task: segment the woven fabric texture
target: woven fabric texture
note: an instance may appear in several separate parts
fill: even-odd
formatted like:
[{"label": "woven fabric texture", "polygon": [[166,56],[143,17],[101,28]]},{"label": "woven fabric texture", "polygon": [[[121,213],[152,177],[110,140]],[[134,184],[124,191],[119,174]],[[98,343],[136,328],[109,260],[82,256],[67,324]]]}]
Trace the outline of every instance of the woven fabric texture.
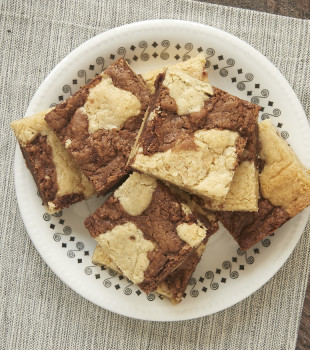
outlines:
[{"label": "woven fabric texture", "polygon": [[18,209],[14,186],[14,155],[16,142],[10,129],[10,122],[24,116],[27,106],[38,87],[53,67],[73,49],[94,35],[123,24],[149,19],[170,18],[194,21],[210,25],[232,33],[252,45],[273,62],[287,79],[299,98],[307,115],[310,116],[310,21],[283,17],[256,12],[208,4],[204,2],[180,0],[163,1],[131,0],[53,0],[49,1],[29,0],[2,0],[0,4],[0,134],[0,185],[1,191],[0,216],[0,294],[0,349],[150,349],[181,350],[204,349],[294,349],[310,265],[310,228],[309,223],[294,252],[278,273],[263,287],[247,299],[228,309],[213,315],[188,321],[165,323],[140,321],[117,315],[96,306],[79,296],[68,287],[49,269],[32,244],[25,229]]}]

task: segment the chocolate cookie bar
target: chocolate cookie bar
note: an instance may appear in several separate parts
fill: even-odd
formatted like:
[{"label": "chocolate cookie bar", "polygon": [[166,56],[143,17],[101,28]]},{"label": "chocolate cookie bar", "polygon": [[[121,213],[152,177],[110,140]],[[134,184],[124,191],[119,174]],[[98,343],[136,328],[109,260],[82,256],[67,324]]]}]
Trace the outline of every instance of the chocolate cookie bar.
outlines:
[{"label": "chocolate cookie bar", "polygon": [[190,208],[171,192],[168,187],[154,178],[134,172],[107,200],[104,204],[85,220],[85,226],[122,273],[134,283],[147,293],[153,291],[159,284],[163,280],[185,261],[194,251],[215,229],[206,218],[193,214]]},{"label": "chocolate cookie bar", "polygon": [[212,210],[229,211],[257,211],[258,209],[259,190],[258,169],[258,126],[256,130],[249,135],[243,154],[242,154],[240,163],[236,169],[228,192],[226,198],[222,201],[215,200],[204,198],[196,198],[202,207]]},{"label": "chocolate cookie bar", "polygon": [[[258,211],[258,186],[257,151],[257,126],[254,131],[248,137],[244,152],[243,152],[240,163],[236,169],[229,190],[225,199],[224,200],[219,200],[207,198],[196,198],[200,205],[211,210],[236,211]],[[204,55],[200,54],[186,61],[185,61],[172,66],[171,67],[179,70],[195,78],[208,83],[208,75],[205,67],[206,61]],[[158,74],[163,73],[167,67],[161,69],[141,74],[149,90],[153,93],[155,92],[155,81]]]},{"label": "chocolate cookie bar", "polygon": [[271,234],[278,228],[288,220],[296,215],[302,210],[310,205],[310,172],[301,163],[284,139],[277,133],[276,129],[268,119],[259,124],[259,138],[261,145],[260,157],[263,165],[259,178],[261,197],[258,204],[258,212],[218,212],[218,218],[232,235],[238,243],[241,249],[245,250],[248,249],[266,236]]},{"label": "chocolate cookie bar", "polygon": [[95,193],[95,189],[69,155],[66,150],[44,120],[45,115],[49,111],[45,111],[32,116],[15,121],[11,124],[13,130],[18,141],[27,166],[31,172],[35,181],[44,205],[46,206],[48,212],[53,213],[89,197]]},{"label": "chocolate cookie bar", "polygon": [[[208,75],[207,71],[205,67],[206,63],[206,59],[203,54],[199,54],[199,55],[171,66],[169,68],[177,69],[191,76],[204,82],[209,83]],[[142,75],[142,79],[143,78],[148,89],[152,94],[155,93],[155,82],[158,75],[164,73],[168,67],[164,67],[157,70],[149,71],[143,74]]]},{"label": "chocolate cookie bar", "polygon": [[171,183],[189,192],[205,197],[217,200],[224,200],[228,192],[234,173],[244,149],[248,137],[254,130],[258,115],[259,107],[216,88],[212,88],[209,84],[172,67],[167,69],[164,73],[159,75],[156,82],[156,92],[151,107],[144,120],[130,158],[130,163],[133,168],[141,172]]},{"label": "chocolate cookie bar", "polygon": [[144,83],[131,69],[125,60],[121,59],[106,68],[104,72],[97,76],[74,95],[55,107],[55,109],[46,115],[45,120],[92,183],[98,194],[105,194],[121,181],[129,173],[126,163],[149,102],[149,93]]},{"label": "chocolate cookie bar", "polygon": [[[192,275],[197,265],[198,264],[205,249],[206,245],[205,243],[201,243],[197,249],[177,268],[170,274],[159,284],[154,291],[168,298],[172,303],[177,304],[181,302],[185,291]],[[102,266],[103,265],[121,274],[121,272],[113,261],[108,254],[106,254],[99,244],[96,247],[92,257],[92,262],[96,265]]]}]

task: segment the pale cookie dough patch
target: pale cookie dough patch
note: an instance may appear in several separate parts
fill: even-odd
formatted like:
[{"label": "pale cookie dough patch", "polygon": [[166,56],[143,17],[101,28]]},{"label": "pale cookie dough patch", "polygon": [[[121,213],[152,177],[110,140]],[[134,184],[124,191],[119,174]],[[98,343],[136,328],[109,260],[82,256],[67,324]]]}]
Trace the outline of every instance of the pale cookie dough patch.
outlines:
[{"label": "pale cookie dough patch", "polygon": [[[185,61],[179,63],[170,67],[180,70],[185,73],[193,77],[194,78],[198,79],[207,83],[209,82],[207,73],[205,67],[206,60],[203,54],[196,55],[197,56]],[[153,93],[155,92],[154,82],[159,74],[164,72],[168,67],[162,67],[164,68],[152,71],[142,74],[143,79],[146,83],[147,89]]]},{"label": "pale cookie dough patch", "polygon": [[182,223],[176,227],[176,230],[179,237],[193,248],[197,247],[202,241],[205,238],[207,230],[200,222],[200,225],[194,223],[190,224],[186,223]]},{"label": "pale cookie dough patch", "polygon": [[236,169],[230,188],[226,197],[224,201],[211,200],[207,199],[205,201],[205,208],[213,210],[230,211],[258,211],[258,198],[259,194],[258,175],[258,171],[255,166],[254,162],[243,161]]},{"label": "pale cookie dough patch", "polygon": [[228,130],[201,130],[194,133],[194,141],[197,146],[197,150],[183,150],[178,147],[164,152],[156,153],[150,156],[144,155],[142,148],[139,149],[134,161],[133,167],[142,172],[172,183],[188,191],[204,196],[221,200],[226,196],[233,177],[235,167],[237,159],[236,144],[239,134]]},{"label": "pale cookie dough patch", "polygon": [[30,117],[28,117],[12,122],[11,125],[15,135],[21,145],[24,147],[29,143],[31,143],[37,136],[41,134],[46,135],[50,129],[44,119],[45,115],[53,109],[51,109],[44,111],[40,112]]},{"label": "pale cookie dough patch", "polygon": [[154,178],[134,172],[126,181],[126,182],[117,189],[114,193],[114,195],[120,202],[125,211],[130,215],[135,216],[140,215],[146,209],[147,209],[152,199],[153,193],[157,186],[157,182]]},{"label": "pale cookie dough patch", "polygon": [[102,249],[100,245],[98,244],[95,249],[92,258],[92,262],[96,265],[104,265],[119,273],[122,273],[118,268],[117,266],[111,258],[107,253],[106,251]]},{"label": "pale cookie dough patch", "polygon": [[189,114],[200,111],[204,105],[205,100],[209,99],[209,95],[212,95],[213,91],[210,84],[199,80],[194,78],[187,74],[177,69],[169,68],[166,72],[165,78],[162,85],[169,89],[169,94],[175,101],[177,105],[177,113],[180,115],[184,115]]},{"label": "pale cookie dough patch", "polygon": [[70,147],[72,143],[72,140],[71,139],[67,139],[65,142],[65,147],[66,149]]},{"label": "pale cookie dough patch", "polygon": [[308,171],[302,164],[284,139],[277,133],[276,129],[268,119],[259,124],[259,136],[262,146],[260,156],[264,162],[264,168],[259,177],[260,187],[263,197],[267,199],[275,206],[280,206],[284,208],[288,214],[292,217],[310,204],[310,176]]},{"label": "pale cookie dough patch", "polygon": [[181,205],[182,209],[185,214],[185,215],[189,215],[192,214],[192,211],[190,207],[184,203],[181,203]]},{"label": "pale cookie dough patch", "polygon": [[62,196],[67,194],[76,193],[84,193],[84,196],[87,198],[95,193],[94,187],[93,186],[68,153],[65,148],[60,142],[55,134],[50,130],[47,134],[47,143],[51,146],[53,154],[53,160],[55,164],[56,168],[57,180],[58,187],[57,196],[61,197]]},{"label": "pale cookie dough patch", "polygon": [[106,251],[113,261],[126,277],[130,279],[133,283],[138,284],[144,280],[144,272],[148,267],[150,262],[147,256],[149,252],[153,251],[155,248],[155,243],[145,239],[142,231],[133,223],[128,222],[124,224],[116,226],[112,230],[99,235],[96,239],[102,249]]},{"label": "pale cookie dough patch", "polygon": [[89,124],[89,133],[91,134],[100,129],[106,129],[119,128],[128,118],[139,115],[141,109],[141,105],[139,100],[131,92],[118,88],[114,86],[111,78],[103,73],[102,73],[102,81],[90,90],[85,105],[79,109],[88,116]]}]

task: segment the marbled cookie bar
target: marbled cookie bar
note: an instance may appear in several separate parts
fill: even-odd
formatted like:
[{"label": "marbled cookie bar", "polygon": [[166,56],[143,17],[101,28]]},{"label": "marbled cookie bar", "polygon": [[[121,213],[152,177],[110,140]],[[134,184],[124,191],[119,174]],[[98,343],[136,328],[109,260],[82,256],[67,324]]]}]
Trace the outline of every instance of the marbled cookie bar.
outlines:
[{"label": "marbled cookie bar", "polygon": [[248,211],[253,212],[258,210],[259,189],[258,168],[258,131],[256,126],[256,131],[252,132],[248,137],[244,152],[242,154],[240,163],[236,169],[227,195],[223,201],[214,200],[205,198],[201,198],[197,199],[201,206],[210,210],[231,211]]},{"label": "marbled cookie bar", "polygon": [[[198,264],[205,249],[206,245],[205,243],[201,243],[197,249],[177,268],[160,283],[154,291],[168,298],[172,303],[177,304],[181,302],[185,291],[192,275],[197,265]],[[122,273],[117,266],[113,261],[108,254],[106,254],[99,244],[96,247],[92,257],[92,262],[96,265],[102,266],[103,265],[121,274]]]},{"label": "marbled cookie bar", "polygon": [[149,93],[143,82],[131,69],[125,60],[121,59],[106,68],[104,72],[99,75],[75,94],[59,105],[44,118],[79,166],[92,183],[99,194],[104,194],[121,181],[128,173],[127,163],[130,152],[149,102]]},{"label": "marbled cookie bar", "polygon": [[130,158],[130,163],[133,168],[142,172],[173,184],[191,193],[217,200],[224,200],[228,192],[234,173],[244,149],[248,137],[254,130],[258,115],[259,107],[229,94],[217,88],[213,88],[207,83],[191,76],[176,68],[168,68],[165,73],[159,75],[156,83],[157,89],[152,105],[144,120]]},{"label": "marbled cookie bar", "polygon": [[[206,63],[206,59],[203,54],[199,54],[199,55],[171,66],[169,68],[177,69],[189,75],[206,83],[209,83],[208,75],[207,71],[205,67]],[[155,93],[155,81],[158,75],[165,72],[168,67],[164,67],[157,70],[150,71],[143,74],[142,75],[148,89],[152,94]]]},{"label": "marbled cookie bar", "polygon": [[218,213],[218,217],[235,239],[243,250],[249,249],[253,245],[268,235],[272,234],[275,230],[306,207],[310,205],[310,176],[309,172],[300,162],[292,150],[281,136],[277,133],[276,129],[268,119],[259,124],[259,139],[261,143],[260,157],[263,163],[263,168],[259,176],[261,198],[258,205],[258,212],[254,213],[244,212],[222,212]]},{"label": "marbled cookie bar", "polygon": [[42,200],[47,209],[51,213],[56,212],[70,205],[87,198],[95,193],[95,189],[69,155],[66,150],[44,120],[47,111],[29,117],[16,121],[12,122],[11,126],[19,143],[28,168],[31,172],[39,191]]},{"label": "marbled cookie bar", "polygon": [[147,293],[153,291],[159,284],[163,280],[185,261],[204,240],[210,235],[207,228],[214,229],[208,220],[202,217],[198,218],[185,203],[181,202],[164,184],[151,177],[134,172],[108,199],[96,212],[85,220],[85,226],[122,273],[134,283]]},{"label": "marbled cookie bar", "polygon": [[[244,152],[243,152],[240,163],[236,169],[227,195],[224,201],[220,200],[205,198],[204,199],[196,198],[202,207],[212,210],[235,211],[258,211],[258,195],[259,189],[258,180],[257,157],[258,153],[257,146],[257,140],[258,126],[248,137]],[[169,67],[177,69],[195,78],[207,83],[209,82],[206,67],[206,60],[203,54],[200,54],[188,60]],[[143,79],[144,79],[149,90],[153,93],[155,92],[155,86],[154,84],[158,74],[163,73],[167,67],[142,74]]]}]

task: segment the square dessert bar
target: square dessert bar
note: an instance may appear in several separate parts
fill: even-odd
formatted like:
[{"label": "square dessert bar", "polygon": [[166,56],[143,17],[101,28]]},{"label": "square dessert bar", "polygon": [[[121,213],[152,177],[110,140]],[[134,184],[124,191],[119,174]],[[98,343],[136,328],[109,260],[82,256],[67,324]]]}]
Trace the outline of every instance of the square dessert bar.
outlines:
[{"label": "square dessert bar", "polygon": [[266,236],[271,234],[278,228],[288,220],[296,215],[302,210],[310,205],[310,173],[302,164],[284,139],[277,133],[276,129],[268,119],[259,124],[259,140],[261,144],[261,149],[259,154],[263,165],[259,178],[261,197],[258,204],[258,212],[218,212],[218,218],[232,235],[238,243],[241,249],[245,250],[248,249]]},{"label": "square dessert bar", "polygon": [[170,67],[164,73],[159,75],[156,81],[156,91],[152,103],[140,129],[138,137],[130,157],[130,163],[133,168],[141,172],[171,183],[187,191],[197,195],[217,200],[224,200],[228,192],[235,170],[238,165],[249,135],[254,131],[260,107],[231,95],[219,89],[211,87],[209,83],[196,78],[174,67]]},{"label": "square dessert bar", "polygon": [[222,201],[199,197],[201,198],[195,198],[202,207],[212,210],[229,211],[257,211],[258,209],[259,190],[258,169],[258,127],[257,124],[255,129],[248,137],[244,152],[242,154],[240,163],[236,169],[228,192],[226,198]]},{"label": "square dessert bar", "polygon": [[[258,211],[258,197],[259,191],[257,162],[258,146],[257,141],[258,135],[258,128],[256,124],[255,130],[248,136],[244,152],[242,154],[240,163],[236,169],[229,190],[225,199],[224,200],[220,200],[198,197],[192,198],[199,202],[202,207],[212,210],[233,211]],[[203,54],[200,54],[186,61],[177,64],[169,67],[177,69],[195,78],[208,83],[208,75],[205,67],[206,63],[206,60]],[[168,68],[167,67],[142,74],[144,80],[148,89],[153,93],[155,92],[155,82],[158,74],[163,73]]]},{"label": "square dessert bar", "polygon": [[12,122],[11,126],[19,143],[23,155],[27,165],[35,181],[43,203],[49,213],[54,213],[70,205],[87,198],[95,193],[95,189],[69,155],[66,150],[44,120],[45,115],[50,111],[46,111],[17,121]]},{"label": "square dessert bar", "polygon": [[170,274],[188,258],[201,243],[205,241],[214,230],[215,226],[205,217],[194,214],[188,205],[181,201],[179,197],[171,192],[167,186],[154,178],[134,172],[107,200],[96,212],[85,220],[85,226],[121,272],[125,276],[147,293],[152,291]]},{"label": "square dessert bar", "polygon": [[99,75],[82,88],[75,94],[62,103],[58,105],[51,112],[46,115],[45,120],[92,183],[98,194],[104,194],[117,184],[129,173],[126,163],[149,102],[149,93],[144,83],[131,69],[125,60],[121,59],[108,67]]},{"label": "square dessert bar", "polygon": [[[170,274],[156,287],[155,292],[156,292],[169,299],[172,303],[177,304],[181,302],[190,279],[197,266],[206,247],[206,243],[201,243],[197,249],[177,268]],[[96,265],[101,266],[105,266],[121,274],[121,272],[116,265],[101,247],[99,244],[96,247],[92,257],[92,262]]]},{"label": "square dessert bar", "polygon": [[[205,69],[206,63],[206,59],[202,53],[196,56],[171,66],[169,68],[177,69],[191,76],[204,82],[209,83],[208,74],[206,68]],[[168,67],[163,67],[163,68],[146,72],[146,73],[142,74],[142,77],[149,91],[153,94],[155,93],[155,82],[158,75],[164,73]]]}]

